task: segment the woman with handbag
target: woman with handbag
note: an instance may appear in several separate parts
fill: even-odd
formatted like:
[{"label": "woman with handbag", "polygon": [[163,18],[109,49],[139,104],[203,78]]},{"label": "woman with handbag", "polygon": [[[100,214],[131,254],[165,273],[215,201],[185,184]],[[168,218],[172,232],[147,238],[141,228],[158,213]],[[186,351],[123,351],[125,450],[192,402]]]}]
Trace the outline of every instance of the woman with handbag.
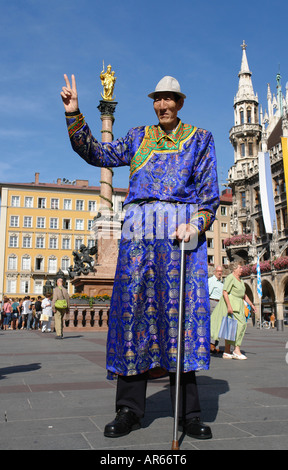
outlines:
[{"label": "woman with handbag", "polygon": [[[232,272],[225,280],[223,290],[223,294],[212,314],[211,319],[211,337],[215,340],[219,340],[219,334],[223,318],[227,317],[233,317],[237,322],[237,329],[235,341],[225,340],[225,351],[223,355],[223,359],[232,359],[245,360],[248,358],[243,354],[242,354],[240,349],[245,333],[247,326],[245,312],[244,299],[249,304],[254,312],[256,312],[256,308],[245,293],[245,283],[240,279],[242,272],[243,261],[237,261],[231,264]],[[234,346],[234,350],[232,354],[230,349],[232,344]]]},{"label": "woman with handbag", "polygon": [[54,288],[53,292],[52,309],[54,313],[55,324],[56,334],[56,339],[63,339],[63,320],[65,313],[69,312],[70,304],[70,300],[69,295],[67,289],[63,287],[63,279],[58,277],[57,282],[57,287]]}]

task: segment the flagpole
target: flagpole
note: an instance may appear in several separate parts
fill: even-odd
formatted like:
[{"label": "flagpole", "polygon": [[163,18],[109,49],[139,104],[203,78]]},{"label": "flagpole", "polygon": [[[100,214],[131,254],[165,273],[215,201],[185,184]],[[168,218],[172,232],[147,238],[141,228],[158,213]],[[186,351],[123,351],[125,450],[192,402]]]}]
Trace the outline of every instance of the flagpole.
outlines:
[{"label": "flagpole", "polygon": [[257,270],[256,268],[257,274],[257,293],[259,298],[260,304],[260,329],[262,329],[262,317],[261,310],[262,305],[261,301],[262,295],[262,286],[261,277],[261,273],[259,257],[258,255],[257,260]]}]

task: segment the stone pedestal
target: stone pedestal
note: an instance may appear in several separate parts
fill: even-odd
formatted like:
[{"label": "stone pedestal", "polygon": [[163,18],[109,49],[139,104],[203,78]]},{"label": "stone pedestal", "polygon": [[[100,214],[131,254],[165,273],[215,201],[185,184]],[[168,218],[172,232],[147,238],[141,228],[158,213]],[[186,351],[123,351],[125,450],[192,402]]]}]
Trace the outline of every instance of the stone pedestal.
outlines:
[{"label": "stone pedestal", "polygon": [[77,293],[87,294],[90,298],[98,295],[102,295],[106,294],[110,296],[112,295],[113,286],[115,271],[115,269],[113,273],[112,270],[109,271],[102,266],[96,266],[96,272],[90,273],[86,276],[82,275],[76,278],[72,281]]}]

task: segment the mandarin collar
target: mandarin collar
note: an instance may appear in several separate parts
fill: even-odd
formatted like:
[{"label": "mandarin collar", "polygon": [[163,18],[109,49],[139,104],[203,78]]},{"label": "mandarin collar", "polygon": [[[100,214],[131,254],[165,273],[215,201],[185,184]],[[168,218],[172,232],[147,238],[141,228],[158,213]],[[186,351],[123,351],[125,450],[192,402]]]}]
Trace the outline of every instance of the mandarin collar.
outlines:
[{"label": "mandarin collar", "polygon": [[183,125],[180,119],[177,126],[172,132],[168,134],[161,128],[160,123],[156,128],[156,135],[155,135],[157,143],[162,139],[168,139],[170,140],[176,145],[180,139],[183,133]]}]

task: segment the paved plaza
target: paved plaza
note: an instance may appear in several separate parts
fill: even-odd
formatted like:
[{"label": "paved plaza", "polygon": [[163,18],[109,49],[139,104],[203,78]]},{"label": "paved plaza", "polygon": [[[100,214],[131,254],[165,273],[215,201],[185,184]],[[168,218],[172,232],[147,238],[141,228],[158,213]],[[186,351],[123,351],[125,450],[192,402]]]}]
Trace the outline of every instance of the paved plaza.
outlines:
[{"label": "paved plaza", "polygon": [[[170,451],[173,434],[173,420],[167,378],[149,382],[147,394],[147,411],[141,429],[121,438],[111,439],[103,437],[103,430],[106,423],[114,419],[115,382],[106,380],[105,363],[105,350],[106,336],[105,332],[74,331],[65,333],[63,341],[56,341],[53,334],[43,334],[37,331],[0,331],[0,450],[87,450],[118,451],[123,450]],[[282,333],[275,330],[259,330],[249,325],[242,348],[248,357],[248,361],[224,360],[219,357],[212,357],[210,370],[197,373],[204,421],[212,427],[213,440],[199,441],[179,434],[179,441],[182,451],[204,450],[274,450],[288,449],[288,327]]]}]

